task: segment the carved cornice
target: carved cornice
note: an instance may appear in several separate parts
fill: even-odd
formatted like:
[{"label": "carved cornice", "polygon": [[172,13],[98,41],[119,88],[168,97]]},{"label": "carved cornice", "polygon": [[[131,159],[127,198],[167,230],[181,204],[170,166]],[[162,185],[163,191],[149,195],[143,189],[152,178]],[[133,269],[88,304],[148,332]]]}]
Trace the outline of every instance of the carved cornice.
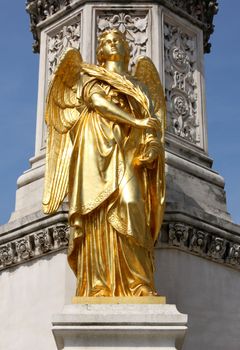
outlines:
[{"label": "carved cornice", "polygon": [[165,248],[175,248],[200,257],[238,269],[240,269],[240,236],[224,237],[207,231],[182,222],[172,222],[163,225],[162,234],[158,243],[158,247]]},{"label": "carved cornice", "polygon": [[[157,248],[173,248],[225,265],[236,269],[240,269],[240,236],[232,235],[231,236],[227,233],[223,236],[208,231],[180,221],[164,223],[161,232],[160,238],[157,244]],[[18,238],[8,240],[3,244],[0,245],[0,271],[13,267],[17,265],[37,259],[47,254],[50,254],[67,248],[69,236],[69,225],[65,222],[61,222],[29,233]]]},{"label": "carved cornice", "polygon": [[[209,38],[213,31],[214,30],[213,19],[218,10],[218,5],[217,0],[157,0],[153,1],[147,0],[147,2],[162,4],[179,15],[186,18],[203,30],[204,36],[204,50],[206,53],[210,52],[211,45],[209,42]],[[33,49],[34,52],[39,52],[39,48],[40,34],[37,25],[58,12],[63,9],[67,10],[71,10],[72,6],[77,3],[92,2],[89,0],[27,0],[26,9],[30,16],[31,28],[34,40]],[[106,0],[105,2],[113,3],[113,0]],[[101,3],[102,2],[98,0],[93,1]],[[120,3],[125,1],[117,1]]]},{"label": "carved cornice", "polygon": [[194,24],[203,29],[204,49],[205,54],[210,52],[211,45],[209,42],[210,35],[213,33],[214,29],[213,21],[214,15],[216,15],[218,11],[218,4],[217,0],[162,0],[164,1],[158,0],[161,2],[167,7],[175,12],[181,16],[186,18],[190,20]]},{"label": "carved cornice", "polygon": [[16,239],[10,240],[7,243],[0,245],[0,271],[29,261],[33,259],[39,258],[44,255],[58,251],[64,249],[68,246],[69,227],[65,222],[56,224],[28,234],[23,236]]}]

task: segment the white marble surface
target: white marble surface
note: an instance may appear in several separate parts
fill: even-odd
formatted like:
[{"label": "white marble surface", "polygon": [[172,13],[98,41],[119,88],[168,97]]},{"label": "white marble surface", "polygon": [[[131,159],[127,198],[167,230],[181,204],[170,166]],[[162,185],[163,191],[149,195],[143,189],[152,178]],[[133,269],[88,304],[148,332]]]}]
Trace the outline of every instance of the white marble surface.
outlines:
[{"label": "white marble surface", "polygon": [[155,262],[156,260],[156,270],[155,279],[158,292],[162,295],[166,295],[168,303],[176,303],[179,311],[188,314],[188,329],[184,343],[183,350],[224,350],[228,349],[235,350],[240,350],[240,301],[239,297],[240,283],[240,272],[225,266],[173,249],[161,249],[156,251]]},{"label": "white marble surface", "polygon": [[120,350],[127,349],[163,349],[168,350],[181,349],[186,330],[187,316],[178,312],[175,305],[159,304],[148,305],[144,304],[90,304],[82,305],[66,305],[61,313],[53,316],[53,332],[56,342],[58,350],[67,349],[81,350],[98,349],[116,349]]},{"label": "white marble surface", "polygon": [[[240,303],[239,299],[240,281],[240,272],[231,268],[173,249],[157,249],[155,253],[156,272],[155,276],[157,289],[160,294],[167,296],[167,303],[176,304],[179,311],[184,314],[189,314],[188,329],[184,343],[183,350],[239,350],[240,336]],[[2,322],[0,329],[0,349],[9,350],[15,350],[17,345],[17,350],[57,350],[51,330],[51,324],[52,320],[56,321],[54,314],[60,314],[64,304],[70,304],[75,288],[75,277],[68,267],[65,254],[58,252],[9,269],[1,272],[0,285],[0,318]],[[84,321],[88,312],[88,322],[94,311],[91,305],[83,307]],[[74,313],[70,305],[69,310],[68,321],[79,322],[79,316]],[[152,320],[160,321],[155,309],[144,317],[148,321]],[[139,316],[136,312],[128,316],[121,314],[121,320],[126,321],[127,317],[137,321]],[[172,312],[176,312],[173,308],[168,310],[166,322],[171,323]],[[100,322],[103,318],[98,309],[97,318]]]},{"label": "white marble surface", "polygon": [[14,268],[1,272],[0,285],[0,318],[1,322],[0,331],[0,350],[44,350],[56,350],[54,339],[51,332],[51,320],[52,314],[58,312],[62,307],[65,301],[65,287],[66,256],[63,252],[50,256],[21,265],[20,267]]}]

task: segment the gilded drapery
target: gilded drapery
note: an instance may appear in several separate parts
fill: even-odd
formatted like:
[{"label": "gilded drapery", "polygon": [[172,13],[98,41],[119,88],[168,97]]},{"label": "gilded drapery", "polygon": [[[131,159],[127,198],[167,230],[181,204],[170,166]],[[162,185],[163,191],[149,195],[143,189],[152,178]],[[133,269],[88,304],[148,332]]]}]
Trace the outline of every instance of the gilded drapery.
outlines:
[{"label": "gilded drapery", "polygon": [[135,117],[141,119],[145,117],[143,106],[134,97],[131,92],[126,93],[126,87],[121,89],[121,82],[115,74],[117,84],[111,85],[102,76],[100,67],[92,74],[88,71],[83,74],[78,87],[78,96],[84,106],[78,121],[72,127],[70,133],[73,147],[70,160],[69,183],[69,219],[71,230],[68,259],[71,266],[77,278],[77,296],[117,296],[150,295],[155,293],[153,281],[153,246],[160,228],[163,212],[165,187],[164,182],[164,160],[163,149],[159,153],[159,157],[148,168],[136,165],[135,160],[143,152],[143,148],[149,139],[149,146],[162,147],[159,137],[155,131],[151,132],[114,122],[98,114],[91,105],[91,96],[95,93],[101,94],[107,99],[117,104],[123,109]]}]

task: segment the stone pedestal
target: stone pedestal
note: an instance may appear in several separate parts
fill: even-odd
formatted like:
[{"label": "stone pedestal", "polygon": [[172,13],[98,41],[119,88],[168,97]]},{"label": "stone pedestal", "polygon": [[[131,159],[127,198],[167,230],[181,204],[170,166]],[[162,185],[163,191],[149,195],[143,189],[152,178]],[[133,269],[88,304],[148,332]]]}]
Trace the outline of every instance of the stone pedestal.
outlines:
[{"label": "stone pedestal", "polygon": [[181,349],[186,329],[187,316],[178,312],[175,305],[159,304],[82,304],[65,306],[62,313],[53,316],[53,332],[58,350],[81,350],[86,349],[91,350],[106,349],[111,350],[116,349],[120,350],[125,349],[163,349],[168,350]]}]

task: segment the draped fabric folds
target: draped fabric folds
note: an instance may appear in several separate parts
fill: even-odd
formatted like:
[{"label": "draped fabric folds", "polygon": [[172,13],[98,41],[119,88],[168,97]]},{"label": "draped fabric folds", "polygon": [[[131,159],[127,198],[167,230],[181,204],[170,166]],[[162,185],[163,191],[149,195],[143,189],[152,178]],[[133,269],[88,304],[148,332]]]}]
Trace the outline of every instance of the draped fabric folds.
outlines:
[{"label": "draped fabric folds", "polygon": [[[111,121],[98,114],[91,105],[91,96],[95,93],[101,94],[107,99],[117,104],[136,118],[143,118],[141,105],[135,101],[133,97],[124,93],[118,88],[112,86],[102,79],[84,74],[78,90],[79,97],[84,104],[80,117],[70,131],[73,148],[70,161],[69,182],[69,219],[71,230],[68,257],[69,263],[77,278],[77,296],[136,296],[151,295],[155,293],[153,278],[153,247],[159,231],[162,219],[165,193],[164,174],[164,150],[149,168],[135,165],[134,159],[141,154],[147,133],[142,129],[138,129]],[[156,143],[161,143],[154,131],[150,138]]]}]

